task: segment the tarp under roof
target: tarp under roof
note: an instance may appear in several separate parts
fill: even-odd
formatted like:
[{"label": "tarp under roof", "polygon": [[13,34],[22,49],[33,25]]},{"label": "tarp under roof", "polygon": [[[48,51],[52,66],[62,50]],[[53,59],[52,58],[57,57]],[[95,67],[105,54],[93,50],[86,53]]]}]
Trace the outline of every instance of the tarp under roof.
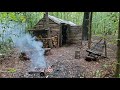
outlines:
[{"label": "tarp under roof", "polygon": [[68,24],[71,26],[78,26],[76,24],[70,21],[63,20],[59,18],[49,15],[48,16],[49,18],[55,22],[59,24],[63,23]]}]

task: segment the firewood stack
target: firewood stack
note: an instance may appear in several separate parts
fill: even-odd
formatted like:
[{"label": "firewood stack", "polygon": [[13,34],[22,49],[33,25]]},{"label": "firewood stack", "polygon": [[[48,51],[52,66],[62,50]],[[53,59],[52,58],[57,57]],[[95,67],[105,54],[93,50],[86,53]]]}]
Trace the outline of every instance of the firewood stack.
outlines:
[{"label": "firewood stack", "polygon": [[58,45],[58,36],[56,35],[49,37],[45,34],[43,36],[42,34],[38,36],[37,35],[36,40],[39,41],[39,40],[43,42],[43,47],[46,48],[50,48],[49,43],[50,39],[52,42],[53,47],[55,47],[55,49]]},{"label": "firewood stack", "polygon": [[54,47],[56,48],[58,43],[58,38],[59,37],[56,36],[52,37],[52,42]]},{"label": "firewood stack", "polygon": [[49,44],[47,39],[40,40],[43,42],[43,47],[45,48],[49,48]]},{"label": "firewood stack", "polygon": [[21,52],[20,57],[19,55],[20,60],[30,60],[30,58],[25,54],[27,53]]}]

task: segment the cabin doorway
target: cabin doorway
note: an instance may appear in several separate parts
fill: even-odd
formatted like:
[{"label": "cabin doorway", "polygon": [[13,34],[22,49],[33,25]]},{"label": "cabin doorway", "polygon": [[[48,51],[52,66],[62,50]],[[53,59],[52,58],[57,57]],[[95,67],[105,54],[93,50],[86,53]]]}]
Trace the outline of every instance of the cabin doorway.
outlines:
[{"label": "cabin doorway", "polygon": [[67,36],[68,25],[64,24],[62,24],[62,45],[63,45],[67,44],[68,34]]}]

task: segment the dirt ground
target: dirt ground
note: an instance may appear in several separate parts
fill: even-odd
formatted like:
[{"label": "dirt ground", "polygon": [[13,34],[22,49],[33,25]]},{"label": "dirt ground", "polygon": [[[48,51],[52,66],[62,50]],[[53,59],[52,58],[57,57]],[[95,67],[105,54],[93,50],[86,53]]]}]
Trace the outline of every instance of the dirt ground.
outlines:
[{"label": "dirt ground", "polygon": [[[45,56],[47,63],[52,66],[53,70],[53,72],[49,73],[47,76],[47,77],[34,76],[34,77],[28,74],[30,63],[31,63],[30,60],[25,61],[21,61],[19,58],[19,53],[15,50],[5,57],[1,57],[0,60],[0,78],[112,78],[113,74],[114,76],[115,66],[115,61],[116,63],[115,54],[116,54],[114,49],[113,51],[112,48],[107,48],[108,56],[109,59],[101,59],[98,61],[93,61],[89,62],[85,60],[85,56],[87,55],[86,50],[87,44],[83,43],[83,45],[82,49],[80,49],[80,45],[74,44],[70,45],[66,45],[62,47],[58,48],[53,48],[51,51],[52,55]],[[79,59],[75,59],[75,51],[80,51],[80,57]],[[12,69],[11,71],[9,70]]]}]

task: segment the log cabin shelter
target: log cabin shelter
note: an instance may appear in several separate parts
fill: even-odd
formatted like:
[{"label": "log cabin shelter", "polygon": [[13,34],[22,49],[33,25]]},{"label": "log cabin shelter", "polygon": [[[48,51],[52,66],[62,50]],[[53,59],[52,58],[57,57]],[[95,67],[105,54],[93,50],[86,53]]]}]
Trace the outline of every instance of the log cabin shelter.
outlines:
[{"label": "log cabin shelter", "polygon": [[[28,31],[32,32],[33,35],[40,38],[38,39],[43,41],[43,44],[48,43],[44,41],[47,40],[49,40],[50,42],[50,39],[53,45],[53,47],[60,47],[66,44],[74,43],[78,43],[81,42],[82,34],[81,36],[82,32],[81,27],[80,25],[76,25],[76,24],[70,21],[63,20],[54,16],[48,15],[48,21],[45,16],[45,14],[42,19],[31,29]],[[46,25],[48,22],[48,26],[46,29]],[[50,46],[45,47],[47,48]]]}]

